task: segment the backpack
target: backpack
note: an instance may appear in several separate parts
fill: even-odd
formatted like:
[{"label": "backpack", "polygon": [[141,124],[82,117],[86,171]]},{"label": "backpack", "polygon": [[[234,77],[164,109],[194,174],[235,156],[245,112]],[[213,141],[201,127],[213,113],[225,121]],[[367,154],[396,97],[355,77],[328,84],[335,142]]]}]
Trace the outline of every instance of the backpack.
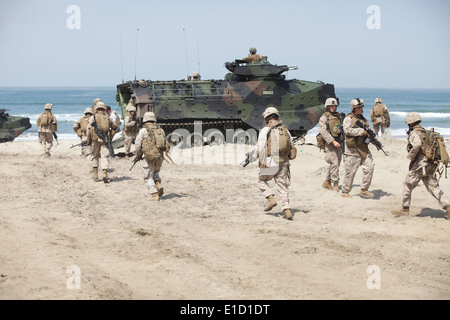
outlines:
[{"label": "backpack", "polygon": [[[437,166],[434,174],[439,173],[439,179],[445,169],[445,176],[447,179],[447,167],[449,167],[450,158],[446,148],[444,140],[440,133],[434,131],[434,129],[428,130],[424,129],[420,129],[421,133],[422,146],[421,148],[423,153],[426,157],[427,161]],[[440,168],[442,164],[443,168]]]},{"label": "backpack", "polygon": [[46,111],[44,111],[40,116],[38,119],[37,124],[39,126],[49,126],[52,122],[52,115],[50,112]]},{"label": "backpack", "polygon": [[280,157],[280,161],[285,158],[292,157],[291,152],[292,146],[289,132],[287,128],[283,124],[282,126],[281,121],[272,127],[271,127],[267,135],[267,155],[270,156],[272,151],[272,145],[270,136],[273,130],[278,130],[279,137],[278,146],[278,156]]},{"label": "backpack", "polygon": [[149,124],[145,124],[144,127],[147,131],[147,134],[142,144],[142,150],[145,157],[148,163],[149,163],[163,156],[163,153],[166,149],[166,144],[164,132],[160,126],[154,123]]}]

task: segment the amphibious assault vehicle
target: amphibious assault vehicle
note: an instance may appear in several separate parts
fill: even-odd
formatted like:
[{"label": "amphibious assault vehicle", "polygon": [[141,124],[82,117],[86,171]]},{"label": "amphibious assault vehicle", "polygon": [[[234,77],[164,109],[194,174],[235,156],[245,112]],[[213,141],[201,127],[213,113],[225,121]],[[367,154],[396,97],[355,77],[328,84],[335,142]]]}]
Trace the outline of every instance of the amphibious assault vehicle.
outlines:
[{"label": "amphibious assault vehicle", "polygon": [[123,120],[127,115],[127,106],[131,98],[137,110],[136,116],[141,122],[145,112],[151,111],[156,114],[158,123],[163,127],[170,143],[184,139],[201,138],[203,142],[212,142],[207,133],[215,129],[214,140],[228,141],[228,129],[235,131],[259,130],[265,125],[262,114],[267,107],[276,107],[279,111],[281,119],[296,140],[306,135],[307,131],[315,127],[324,111],[324,104],[327,98],[335,97],[334,86],[330,84],[293,79],[287,80],[283,73],[289,70],[294,70],[299,68],[271,64],[264,55],[262,61],[255,63],[245,63],[242,59],[224,63],[228,72],[223,80],[208,80],[194,79],[166,81],[138,80],[125,82],[118,85],[116,99],[121,107]]},{"label": "amphibious assault vehicle", "polygon": [[25,131],[31,128],[30,118],[15,116],[10,116],[7,112],[6,114],[7,109],[0,109],[0,143],[12,141],[21,134]]}]

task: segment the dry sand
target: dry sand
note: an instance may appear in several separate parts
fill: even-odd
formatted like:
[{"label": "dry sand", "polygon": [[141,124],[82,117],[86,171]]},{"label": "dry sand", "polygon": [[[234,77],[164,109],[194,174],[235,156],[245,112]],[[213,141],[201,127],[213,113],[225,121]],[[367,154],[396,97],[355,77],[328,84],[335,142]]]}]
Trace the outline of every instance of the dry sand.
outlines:
[{"label": "dry sand", "polygon": [[[111,160],[112,183],[94,182],[89,172],[90,166],[86,159],[79,157],[79,148],[68,148],[76,141],[64,140],[53,148],[51,158],[42,158],[39,141],[0,143],[0,173],[1,195],[0,220],[1,243],[0,250],[0,299],[191,299],[196,300],[247,299],[295,299],[450,299],[450,222],[436,200],[421,186],[413,191],[412,216],[398,217],[391,214],[391,209],[400,208],[401,187],[408,168],[404,139],[382,139],[388,157],[371,146],[376,165],[371,191],[375,194],[375,199],[364,199],[359,196],[361,172],[356,175],[351,199],[321,188],[327,166],[322,152],[314,145],[316,137],[307,137],[307,144],[300,145],[297,159],[291,162],[292,183],[290,197],[294,217],[292,221],[283,220],[279,205],[270,215],[263,212],[265,200],[256,185],[258,169],[255,163],[244,168],[239,165],[244,153],[229,149],[236,157],[236,163],[188,163],[190,152],[195,149],[171,153],[176,165],[165,162],[161,172],[165,194],[159,203],[150,202],[141,174],[142,162],[129,171],[132,160],[118,157]],[[440,187],[450,196],[450,180],[442,178]],[[203,151],[221,153],[223,148],[207,147]],[[345,171],[341,165],[341,182]]]}]

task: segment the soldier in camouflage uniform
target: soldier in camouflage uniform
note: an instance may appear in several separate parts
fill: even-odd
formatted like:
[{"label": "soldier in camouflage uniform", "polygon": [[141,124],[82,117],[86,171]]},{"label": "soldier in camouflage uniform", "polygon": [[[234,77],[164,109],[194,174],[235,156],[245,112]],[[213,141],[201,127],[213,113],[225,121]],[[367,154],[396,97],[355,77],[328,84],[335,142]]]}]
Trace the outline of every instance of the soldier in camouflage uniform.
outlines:
[{"label": "soldier in camouflage uniform", "polygon": [[101,166],[103,170],[103,181],[108,184],[110,181],[107,175],[109,167],[109,150],[105,140],[101,139],[95,131],[95,127],[94,122],[99,129],[106,135],[108,136],[111,129],[113,130],[117,127],[108,116],[106,113],[106,108],[104,103],[99,101],[94,109],[95,114],[91,117],[88,123],[87,128],[88,135],[87,140],[87,144],[92,146],[93,165],[94,181],[99,181],[98,172],[99,162],[99,158],[101,158]]},{"label": "soldier in camouflage uniform", "polygon": [[282,208],[284,213],[283,218],[288,219],[292,219],[292,214],[290,209],[289,198],[290,174],[289,166],[290,166],[288,155],[280,153],[278,146],[282,145],[281,139],[286,139],[290,147],[292,140],[291,135],[279,118],[279,113],[277,109],[273,107],[269,107],[264,111],[263,116],[267,124],[264,128],[262,128],[259,134],[256,152],[254,155],[259,161],[260,168],[258,186],[261,191],[268,201],[264,209],[266,212],[272,210],[277,204],[272,191],[267,182],[274,178],[281,201]]},{"label": "soldier in camouflage uniform", "polygon": [[241,59],[248,63],[252,63],[259,62],[262,58],[262,56],[258,54],[255,53],[257,52],[256,48],[253,48],[253,47],[249,49],[250,55],[247,57],[243,57],[245,58]]},{"label": "soldier in camouflage uniform", "polygon": [[[146,157],[142,158],[144,154],[143,145],[145,140],[148,135],[149,130],[156,128],[160,129],[164,138],[165,138],[164,130],[156,124],[156,115],[152,112],[145,112],[143,119],[143,128],[141,128],[136,138],[135,144],[136,150],[136,157],[139,161],[143,158],[144,163],[142,170],[143,177],[151,196],[148,200],[153,201],[159,201],[161,196],[164,194],[164,189],[161,184],[161,178],[159,174],[164,160],[163,150],[159,151],[158,157],[151,161],[147,161]],[[166,143],[166,153],[170,147],[168,143]]]},{"label": "soldier in camouflage uniform", "polygon": [[325,142],[325,160],[329,165],[326,179],[322,185],[323,188],[339,192],[339,168],[342,158],[341,143],[338,141],[340,133],[341,119],[340,114],[336,111],[338,106],[337,100],[334,98],[328,98],[325,103],[326,110],[319,120],[319,127],[321,135]]},{"label": "soldier in camouflage uniform", "polygon": [[424,127],[420,126],[421,118],[419,114],[415,112],[410,112],[405,117],[405,122],[409,128],[408,134],[407,157],[410,161],[409,171],[403,183],[402,209],[398,210],[392,210],[392,214],[403,215],[410,215],[411,196],[413,189],[417,187],[421,180],[429,193],[436,199],[446,212],[450,221],[450,203],[439,186],[435,175],[436,165],[427,161],[426,156],[422,150],[422,145],[424,140],[423,136],[425,133]]},{"label": "soldier in camouflage uniform", "polygon": [[343,128],[345,136],[345,176],[341,196],[346,197],[352,197],[349,193],[352,189],[354,178],[359,167],[361,167],[363,175],[361,185],[360,195],[366,197],[370,198],[375,195],[367,190],[371,185],[374,169],[374,163],[372,155],[365,141],[368,136],[367,132],[362,128],[356,125],[357,119],[361,122],[365,128],[370,129],[369,121],[363,117],[364,100],[362,99],[356,98],[351,101],[351,108],[352,112],[345,117],[343,124]]},{"label": "soldier in camouflage uniform", "polygon": [[55,116],[51,111],[54,104],[47,103],[44,107],[44,112],[40,114],[38,118],[36,123],[38,127],[39,141],[42,145],[43,155],[49,157],[51,156],[50,151],[53,145],[53,133],[57,131],[57,120]]},{"label": "soldier in camouflage uniform", "polygon": [[[89,121],[93,114],[93,109],[89,107],[87,108],[86,108],[84,112],[84,116],[74,123],[73,129],[77,134],[81,140],[81,142],[86,142],[88,134],[87,133],[87,126]],[[81,156],[84,156],[90,158],[92,155],[92,150],[91,146],[86,144],[86,145],[81,147]]]},{"label": "soldier in camouflage uniform", "polygon": [[126,108],[128,108],[128,114],[125,118],[124,122],[125,144],[125,156],[128,157],[132,156],[131,150],[131,146],[134,141],[135,141],[138,131],[138,123],[136,119],[136,109],[133,105]]},{"label": "soldier in camouflage uniform", "polygon": [[386,105],[383,104],[381,98],[376,98],[375,103],[375,104],[372,109],[370,115],[373,125],[373,130],[376,134],[378,137],[378,133],[381,128],[381,134],[383,135],[384,134],[386,129],[390,126],[390,116],[389,111]]}]

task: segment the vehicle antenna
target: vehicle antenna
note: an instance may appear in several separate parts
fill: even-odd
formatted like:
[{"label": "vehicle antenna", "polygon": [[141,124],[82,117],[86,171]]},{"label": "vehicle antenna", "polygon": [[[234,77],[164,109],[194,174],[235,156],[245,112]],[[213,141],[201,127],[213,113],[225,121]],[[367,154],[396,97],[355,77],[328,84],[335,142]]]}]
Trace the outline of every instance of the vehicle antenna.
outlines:
[{"label": "vehicle antenna", "polygon": [[197,40],[197,48],[198,64],[198,72],[201,76],[200,63],[199,50],[199,46],[198,37]]},{"label": "vehicle antenna", "polygon": [[137,54],[138,38],[138,34],[139,28],[137,29],[136,38],[136,42],[135,57],[135,80],[137,80],[136,77],[136,68]]},{"label": "vehicle antenna", "polygon": [[120,49],[121,61],[122,77],[122,83],[124,83],[123,67],[123,58],[122,49],[122,45],[121,34],[120,37]]},{"label": "vehicle antenna", "polygon": [[186,61],[187,75],[187,79],[189,78],[189,74],[188,59],[187,45],[186,43],[185,28],[183,28],[184,38],[185,49]]}]

